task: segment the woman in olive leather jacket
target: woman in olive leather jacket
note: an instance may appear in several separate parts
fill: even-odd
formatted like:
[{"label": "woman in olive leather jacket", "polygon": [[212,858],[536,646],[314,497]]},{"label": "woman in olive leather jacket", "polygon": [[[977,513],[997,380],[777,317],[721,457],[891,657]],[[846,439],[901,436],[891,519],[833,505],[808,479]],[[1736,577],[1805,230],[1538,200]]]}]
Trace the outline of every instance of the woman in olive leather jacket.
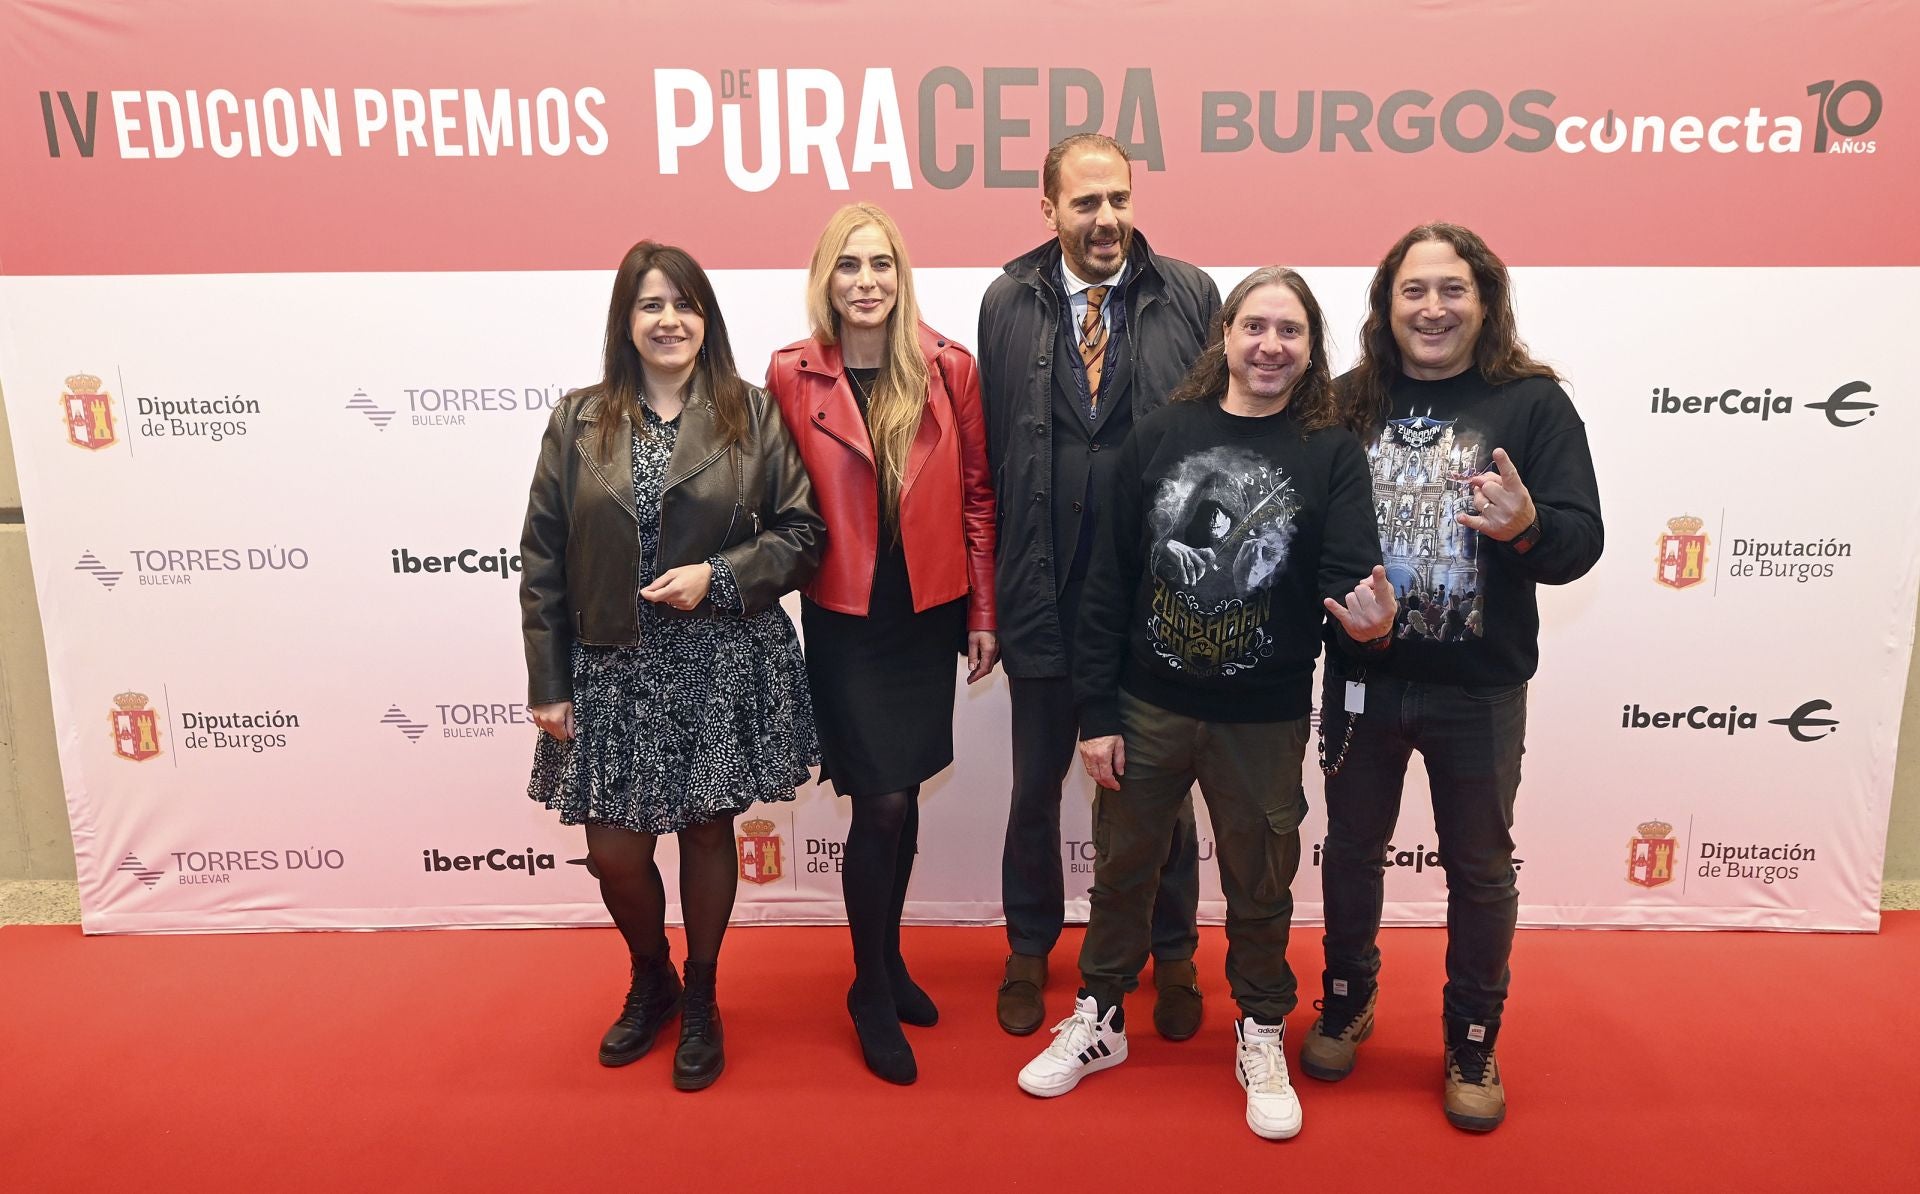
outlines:
[{"label": "woman in olive leather jacket", "polygon": [[[737,884],[732,819],[755,801],[789,801],[819,756],[804,668],[793,628],[777,601],[812,577],[822,552],[823,529],[800,458],[768,396],[739,379],[721,312],[705,272],[683,250],[644,241],[631,248],[616,273],[608,316],[602,381],[566,397],[550,417],[533,483],[523,535],[521,599],[532,717],[541,729],[528,794],[587,830],[588,866],[631,953],[632,981],[622,1012],[599,1043],[601,1064],[623,1066],[643,1056],[677,1008],[682,1017],[673,1084],[690,1091],[712,1084],[724,1064],[714,973]],[[657,837],[677,833],[687,948],[684,988],[669,959],[664,929],[664,884],[653,857]]]}]

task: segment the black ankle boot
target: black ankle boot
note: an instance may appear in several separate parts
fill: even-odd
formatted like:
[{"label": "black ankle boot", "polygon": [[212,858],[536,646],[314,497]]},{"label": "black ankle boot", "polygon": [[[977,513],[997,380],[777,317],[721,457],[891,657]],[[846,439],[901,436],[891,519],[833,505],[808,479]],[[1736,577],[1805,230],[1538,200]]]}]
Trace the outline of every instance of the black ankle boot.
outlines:
[{"label": "black ankle boot", "polygon": [[597,1058],[602,1065],[612,1067],[624,1066],[637,1060],[650,1050],[659,1031],[674,1013],[681,1000],[681,982],[664,951],[647,958],[633,957],[630,988],[620,1016],[602,1037]]},{"label": "black ankle boot", "polygon": [[673,1081],[676,1088],[688,1091],[704,1089],[719,1077],[724,1067],[723,1026],[715,1000],[717,963],[688,961],[685,967],[685,990],[682,1009],[680,1042],[675,1055]]},{"label": "black ankle boot", "polygon": [[886,968],[896,1016],[900,1022],[917,1027],[930,1027],[937,1024],[939,1015],[937,1006],[931,998],[911,977],[897,949],[887,957]]},{"label": "black ankle boot", "polygon": [[917,1078],[917,1066],[910,1046],[900,1028],[900,1019],[887,986],[883,983],[877,992],[865,991],[857,981],[847,994],[848,1009],[857,1033],[866,1065],[875,1075],[889,1082],[902,1085],[912,1084]]}]

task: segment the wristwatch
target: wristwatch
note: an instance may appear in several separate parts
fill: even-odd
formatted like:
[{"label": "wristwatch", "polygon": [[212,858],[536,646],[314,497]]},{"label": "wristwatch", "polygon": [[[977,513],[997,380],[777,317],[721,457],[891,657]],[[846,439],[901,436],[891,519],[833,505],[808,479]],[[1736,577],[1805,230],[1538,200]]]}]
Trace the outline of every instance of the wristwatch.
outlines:
[{"label": "wristwatch", "polygon": [[1524,531],[1510,541],[1509,545],[1515,553],[1523,555],[1532,550],[1539,542],[1542,536],[1542,529],[1537,516]]}]

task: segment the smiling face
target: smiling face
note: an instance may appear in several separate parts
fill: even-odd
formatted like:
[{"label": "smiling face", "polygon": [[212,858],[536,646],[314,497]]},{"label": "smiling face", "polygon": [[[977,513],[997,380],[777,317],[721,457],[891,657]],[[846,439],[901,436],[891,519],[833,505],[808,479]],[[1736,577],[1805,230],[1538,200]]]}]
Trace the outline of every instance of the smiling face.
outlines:
[{"label": "smiling face", "polygon": [[1457,375],[1471,368],[1485,313],[1470,265],[1444,239],[1415,243],[1407,252],[1394,278],[1390,324],[1401,354],[1403,373],[1418,380],[1440,380]]},{"label": "smiling face", "polygon": [[895,306],[898,286],[895,252],[887,236],[876,225],[868,224],[855,229],[842,247],[828,282],[828,296],[839,319],[842,334],[854,329],[877,330],[885,328]]},{"label": "smiling face", "polygon": [[1286,285],[1276,283],[1258,288],[1246,295],[1231,323],[1225,326],[1224,347],[1229,377],[1227,401],[1234,406],[1257,408],[1268,414],[1284,408],[1295,384],[1310,366],[1311,329],[1308,315],[1299,297]]},{"label": "smiling face", "polygon": [[1069,153],[1060,163],[1057,194],[1042,198],[1042,214],[1058,239],[1068,268],[1083,281],[1094,283],[1110,277],[1125,263],[1133,232],[1130,164],[1107,148],[1085,148]]},{"label": "smiling face", "polygon": [[630,318],[630,336],[647,373],[663,380],[683,380],[692,370],[704,341],[705,320],[695,312],[691,301],[680,293],[659,269],[649,270],[641,281]]}]

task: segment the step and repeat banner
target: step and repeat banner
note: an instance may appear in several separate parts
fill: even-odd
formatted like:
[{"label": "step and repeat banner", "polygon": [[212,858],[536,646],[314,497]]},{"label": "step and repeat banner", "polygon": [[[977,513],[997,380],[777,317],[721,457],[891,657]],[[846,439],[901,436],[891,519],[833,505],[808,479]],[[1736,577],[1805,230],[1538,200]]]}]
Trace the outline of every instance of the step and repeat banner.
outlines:
[{"label": "step and repeat banner", "polygon": [[[804,331],[803,268],[827,215],[854,198],[880,202],[904,227],[929,323],[970,344],[980,296],[1003,263],[1044,241],[1038,167],[1055,138],[1097,129],[1130,147],[1138,229],[1229,287],[1257,264],[1300,265],[1325,306],[1339,367],[1351,364],[1372,264],[1408,226],[1437,218],[1473,225],[1513,264],[1521,333],[1569,379],[1602,479],[1608,551],[1587,579],[1542,593],[1544,631],[1517,819],[1524,924],[1872,930],[1920,568],[1919,376],[1906,344],[1920,278],[1916,98],[1907,50],[1920,36],[1920,4],[1543,7],[1306,3],[1271,12],[1221,5],[977,3],[960,18],[866,0],[831,6],[719,3],[674,11],[584,0],[500,7],[357,0],[290,11],[231,0],[132,4],[0,1],[0,366],[48,654],[87,930],[101,932],[604,923],[581,836],[524,796],[532,746],[518,628],[518,531],[546,411],[596,375],[611,268],[641,236],[683,244],[711,270],[746,373]],[[910,919],[994,921],[1010,769],[1004,680],[961,692],[955,766],[928,785]],[[740,819],[741,921],[837,920],[845,804],[814,787]],[[1418,766],[1387,863],[1390,920],[1441,923],[1444,884]],[[1064,795],[1062,868],[1081,915],[1092,869],[1087,781],[1076,774]],[[1297,896],[1302,921],[1318,919],[1318,774]]]}]

